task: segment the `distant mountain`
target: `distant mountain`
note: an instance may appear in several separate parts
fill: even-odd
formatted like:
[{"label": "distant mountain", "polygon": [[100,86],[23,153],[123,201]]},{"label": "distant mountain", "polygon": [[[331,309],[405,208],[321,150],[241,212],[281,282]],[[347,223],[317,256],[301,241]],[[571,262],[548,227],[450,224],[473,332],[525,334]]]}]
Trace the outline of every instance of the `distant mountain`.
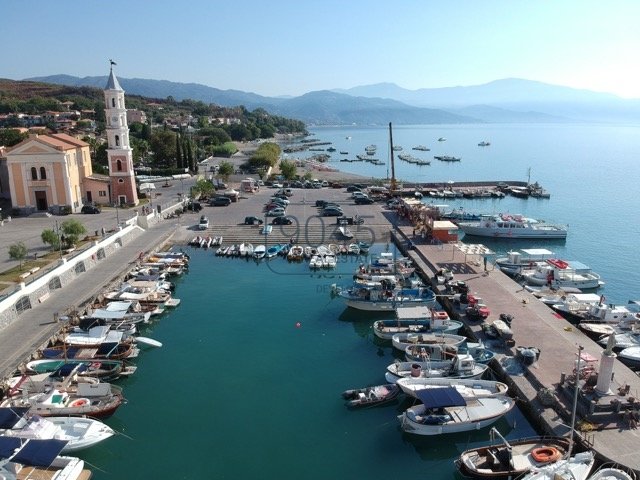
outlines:
[{"label": "distant mountain", "polygon": [[[521,121],[539,121],[534,118],[543,119],[546,114],[551,117],[546,121],[559,121],[563,120],[619,122],[640,121],[640,100],[626,100],[611,94],[571,88],[522,79],[503,79],[480,85],[464,87],[454,87],[408,90],[391,83],[384,83],[355,87],[347,90],[339,89],[333,91],[356,96],[374,96],[396,100],[414,106],[446,109],[453,112],[467,112],[468,107],[483,105],[526,114],[520,115]],[[480,114],[479,118],[485,121],[496,121],[486,117]]]},{"label": "distant mountain", "polygon": [[[222,90],[195,83],[188,84],[165,81],[141,79],[119,78],[118,79],[123,89],[129,93],[151,98],[166,98],[170,96],[177,100],[192,99],[228,107],[242,105],[251,110],[263,108],[273,114],[299,119],[310,124],[386,124],[391,121],[400,124],[464,123],[477,123],[479,119],[435,109],[420,108],[403,104],[398,101],[359,97],[326,91],[312,92],[299,97],[287,98],[264,97],[256,94],[233,90]],[[29,79],[27,80],[74,86],[88,86],[103,88],[108,80],[106,76],[78,78],[66,75],[54,75]]]}]

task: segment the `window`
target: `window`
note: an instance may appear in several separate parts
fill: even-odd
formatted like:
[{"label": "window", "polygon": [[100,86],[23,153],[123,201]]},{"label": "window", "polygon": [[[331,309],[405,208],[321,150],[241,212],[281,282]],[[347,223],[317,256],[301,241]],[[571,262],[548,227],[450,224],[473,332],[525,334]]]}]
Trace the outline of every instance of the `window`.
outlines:
[{"label": "window", "polygon": [[117,171],[122,171],[122,162],[119,158],[116,163],[116,167]]},{"label": "window", "polygon": [[105,258],[106,258],[105,250],[102,248],[97,251],[97,258],[101,260]]},{"label": "window", "polygon": [[118,179],[118,183],[122,183],[120,184],[124,183],[124,179]]},{"label": "window", "polygon": [[18,300],[15,305],[16,310],[18,314],[20,314],[27,310],[32,308],[31,305],[29,297],[25,295]]},{"label": "window", "polygon": [[46,180],[47,176],[45,167],[40,167],[40,176],[41,180]]},{"label": "window", "polygon": [[61,288],[61,284],[60,277],[56,276],[57,277],[53,277],[49,282],[48,286],[50,291],[52,290],[59,289]]},{"label": "window", "polygon": [[86,271],[85,265],[83,261],[79,261],[75,266],[75,270],[74,268],[76,274],[82,273]]},{"label": "window", "polygon": [[31,170],[31,176],[32,180],[37,180],[37,171],[36,167],[32,167]]},{"label": "window", "polygon": [[106,197],[106,191],[99,191],[98,193],[99,197]]},{"label": "window", "polygon": [[120,146],[120,138],[117,134],[115,137],[115,146]]},{"label": "window", "polygon": [[114,108],[116,107],[115,98],[112,98],[112,107]]}]

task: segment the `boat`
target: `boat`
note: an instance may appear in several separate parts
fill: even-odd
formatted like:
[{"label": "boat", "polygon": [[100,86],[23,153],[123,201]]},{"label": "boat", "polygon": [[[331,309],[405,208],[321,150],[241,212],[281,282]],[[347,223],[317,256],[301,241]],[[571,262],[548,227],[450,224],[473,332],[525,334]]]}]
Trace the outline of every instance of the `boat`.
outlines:
[{"label": "boat", "polygon": [[121,376],[128,376],[134,373],[137,367],[135,366],[125,366],[121,360],[85,360],[63,359],[40,359],[29,361],[26,365],[27,371],[35,373],[52,373],[57,376],[68,376],[76,367],[81,366],[75,371],[79,376],[92,377],[100,379],[106,382],[117,379]]},{"label": "boat", "polygon": [[134,358],[138,356],[139,350],[132,341],[123,341],[125,342],[104,343],[96,347],[74,347],[63,344],[57,344],[43,349],[41,353],[42,358],[51,359],[57,359],[96,360],[108,359],[115,360],[122,360],[126,358]]},{"label": "boat", "polygon": [[438,332],[429,332],[425,333],[397,333],[392,336],[392,344],[394,348],[404,352],[408,346],[418,344],[431,344],[448,345],[456,347],[460,345],[467,340],[467,337],[461,335]]},{"label": "boat", "polygon": [[525,217],[521,215],[510,215],[501,214],[497,215],[482,215],[480,220],[476,222],[459,222],[458,227],[467,235],[486,237],[516,239],[520,238],[533,239],[562,239],[566,238],[568,230],[567,226],[547,223],[543,221]]},{"label": "boat", "polygon": [[350,229],[346,226],[340,226],[339,229],[340,234],[345,238],[347,239],[351,239],[354,236]]},{"label": "boat", "polygon": [[586,480],[595,462],[595,457],[593,451],[586,451],[574,455],[566,459],[562,459],[552,463],[539,467],[535,467],[528,473],[521,477],[521,480]]},{"label": "boat", "polygon": [[295,245],[290,248],[288,253],[287,255],[287,259],[291,261],[302,261],[304,257],[304,249],[303,247],[299,245]]},{"label": "boat", "polygon": [[26,392],[22,395],[5,398],[0,406],[5,407],[31,407],[31,413],[46,417],[53,416],[80,416],[84,415],[96,418],[105,418],[111,416],[124,401],[121,388],[108,383],[78,383],[76,390],[72,392],[68,391],[67,386],[71,383],[72,375],[62,382],[51,386],[43,392],[39,392],[30,394]]},{"label": "boat", "polygon": [[442,137],[439,137],[438,140],[440,142],[446,141],[446,138]]},{"label": "boat", "polygon": [[117,343],[122,341],[124,336],[123,332],[112,330],[109,325],[98,325],[86,331],[73,331],[67,334],[63,337],[63,341],[67,346],[86,347],[98,347],[104,343]]},{"label": "boat", "polygon": [[398,379],[407,377],[436,378],[479,378],[488,370],[488,365],[484,364],[476,364],[471,355],[467,354],[457,354],[454,358],[450,360],[415,362],[395,362],[387,367],[387,371],[385,375],[386,380],[391,383],[395,383]]},{"label": "boat", "polygon": [[480,396],[469,390],[463,392],[451,386],[423,389],[414,393],[422,403],[409,408],[398,417],[402,430],[408,433],[418,435],[435,435],[477,430],[490,425],[510,411],[515,405],[515,400],[505,395],[498,395]]},{"label": "boat", "polygon": [[610,337],[613,337],[613,348],[616,350],[624,350],[633,347],[640,346],[640,332],[634,331],[622,333],[615,333],[611,335],[603,337],[598,341],[599,344],[606,347],[609,341]]},{"label": "boat", "polygon": [[478,146],[485,147],[485,146],[489,146],[491,145],[490,142],[484,141],[482,141],[478,143]]},{"label": "boat", "polygon": [[272,258],[276,256],[281,252],[284,247],[285,246],[281,244],[277,244],[270,247],[266,250],[265,257],[268,258]]},{"label": "boat", "polygon": [[487,364],[495,356],[494,352],[486,348],[482,343],[467,342],[458,346],[445,345],[439,344],[421,344],[409,345],[405,350],[405,357],[407,361],[412,362],[417,361],[422,362],[430,360],[439,360],[450,359],[459,353],[466,353],[470,354],[476,363],[480,363]]},{"label": "boat", "polygon": [[567,454],[569,446],[569,440],[563,437],[547,436],[532,437],[512,440],[506,440],[493,426],[490,432],[490,444],[464,451],[455,462],[457,468],[461,475],[468,478],[492,480],[508,480],[517,478],[527,473],[533,469],[560,460]]},{"label": "boat", "polygon": [[504,383],[491,380],[468,379],[460,378],[440,378],[436,377],[432,378],[413,377],[412,376],[401,378],[396,381],[405,394],[415,398],[417,397],[417,392],[424,390],[433,390],[445,387],[452,387],[465,397],[485,397],[499,395],[506,395],[509,387]]},{"label": "boat", "polygon": [[27,439],[58,439],[67,442],[61,453],[68,453],[73,452],[91,447],[107,439],[115,434],[114,430],[101,422],[90,418],[82,417],[52,417],[44,418],[37,415],[27,416],[28,408],[0,408],[0,436]]},{"label": "boat", "polygon": [[536,263],[541,262],[554,257],[554,252],[543,248],[531,248],[529,249],[522,249],[519,251],[508,251],[506,257],[500,257],[496,258],[495,263],[500,269],[500,270],[509,275],[518,275],[523,268],[533,268]]},{"label": "boat", "polygon": [[418,145],[412,148],[413,150],[422,151],[429,151],[431,150],[427,147],[423,145]]},{"label": "boat", "polygon": [[84,461],[76,457],[60,455],[67,444],[64,440],[52,439],[24,439],[0,436],[0,477],[4,480],[46,479],[55,480],[85,480],[91,477],[91,471],[84,469]]},{"label": "boat", "polygon": [[396,384],[388,384],[348,390],[342,393],[342,397],[346,400],[345,405],[350,408],[360,408],[384,405],[393,402],[401,392],[400,388]]},{"label": "boat", "polygon": [[[598,305],[602,306],[603,296],[593,293],[572,293],[563,295],[560,299],[552,302],[553,296],[546,297],[542,297],[541,300],[569,320],[579,321],[587,319],[591,306]],[[602,320],[607,317],[606,313],[607,307],[603,308],[598,308],[594,311],[602,312]]]},{"label": "boat", "polygon": [[590,267],[578,261],[566,261],[558,259],[547,259],[544,263],[537,266],[533,269],[524,269],[519,273],[526,284],[537,286],[547,285],[556,288],[562,288],[571,287],[581,289],[595,289],[605,285],[598,274],[592,271]]},{"label": "boat", "polygon": [[374,334],[379,338],[385,340],[391,340],[393,335],[397,333],[425,333],[430,332],[457,333],[462,326],[462,322],[451,320],[447,316],[446,320],[431,319],[431,317],[423,319],[415,318],[403,318],[398,316],[398,312],[409,307],[400,306],[396,310],[397,319],[381,320],[375,321],[373,325]]},{"label": "boat", "polygon": [[415,305],[419,304],[427,306],[435,306],[435,294],[429,287],[405,288],[382,288],[378,282],[366,285],[356,285],[344,290],[334,285],[332,287],[332,295],[337,295],[344,299],[347,306],[360,310],[375,311],[392,311],[401,305]]},{"label": "boat", "polygon": [[265,245],[256,245],[254,249],[253,257],[256,259],[261,259],[265,257],[266,251]]},{"label": "boat", "polygon": [[447,155],[437,155],[439,156],[434,156],[434,159],[447,162],[456,162],[461,161],[461,158]]},{"label": "boat", "polygon": [[636,480],[636,475],[627,471],[617,467],[610,464],[606,464],[602,466],[589,476],[587,480]]}]

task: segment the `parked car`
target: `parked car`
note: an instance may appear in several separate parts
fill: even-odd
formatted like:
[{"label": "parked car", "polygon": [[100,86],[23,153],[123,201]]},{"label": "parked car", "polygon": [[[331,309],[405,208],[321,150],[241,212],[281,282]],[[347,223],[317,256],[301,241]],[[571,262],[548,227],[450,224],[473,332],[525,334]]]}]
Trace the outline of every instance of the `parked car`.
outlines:
[{"label": "parked car", "polygon": [[101,212],[100,208],[99,207],[95,205],[91,205],[87,204],[82,206],[81,211],[83,214],[97,214]]},{"label": "parked car", "polygon": [[228,197],[222,196],[217,196],[212,199],[209,200],[209,205],[214,206],[226,206],[230,205],[231,201],[232,200]]},{"label": "parked car", "polygon": [[322,211],[322,216],[343,216],[343,212],[340,208],[329,206],[330,207],[325,207]]},{"label": "parked car", "polygon": [[291,202],[287,199],[280,196],[275,196],[270,199],[270,201],[273,203],[278,203],[284,206],[288,206],[290,203]]},{"label": "parked car", "polygon": [[275,188],[279,189],[283,188],[283,185],[279,183],[272,183],[271,186],[271,188]]},{"label": "parked car", "polygon": [[290,225],[294,222],[291,218],[284,216],[273,218],[272,225]]},{"label": "parked car", "polygon": [[266,204],[264,209],[265,211],[269,211],[275,208],[285,208],[287,207],[283,205],[278,203],[273,202],[269,202],[271,203]]},{"label": "parked car", "polygon": [[362,190],[358,187],[354,185],[348,185],[346,191],[349,192],[358,192]]},{"label": "parked car", "polygon": [[286,213],[285,209],[281,207],[277,207],[270,210],[266,213],[266,216],[279,217],[284,216]]},{"label": "parked car", "polygon": [[201,203],[197,202],[191,202],[187,205],[187,209],[192,211],[194,212],[198,212],[203,209]]},{"label": "parked car", "polygon": [[356,198],[355,199],[355,203],[359,205],[369,204],[373,204],[374,202],[374,200],[368,197],[358,197]]},{"label": "parked car", "polygon": [[257,217],[253,216],[246,216],[244,220],[244,224],[247,225],[261,225],[263,222],[263,220]]},{"label": "parked car", "polygon": [[291,183],[291,187],[296,188],[303,188],[303,183],[299,181],[295,181]]},{"label": "parked car", "polygon": [[352,198],[368,198],[368,195],[365,193],[361,191],[357,191],[352,193]]}]

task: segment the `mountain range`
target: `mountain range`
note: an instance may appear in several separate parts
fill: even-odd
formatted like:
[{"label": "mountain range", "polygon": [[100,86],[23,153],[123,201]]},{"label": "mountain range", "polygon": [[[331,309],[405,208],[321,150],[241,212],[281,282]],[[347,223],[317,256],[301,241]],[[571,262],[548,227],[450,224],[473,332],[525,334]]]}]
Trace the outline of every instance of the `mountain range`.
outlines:
[{"label": "mountain range", "polygon": [[[163,80],[118,78],[127,93],[153,98],[172,97],[176,100],[190,99],[229,107],[243,105],[250,110],[263,108],[273,114],[299,119],[309,124],[339,124],[379,125],[391,122],[398,124],[513,123],[558,123],[581,122],[636,123],[640,120],[640,99],[623,99],[614,95],[520,79],[503,79],[480,85],[409,90],[392,83],[382,83],[343,89],[315,91],[296,97],[269,97],[237,90],[223,90],[196,83],[180,83]],[[25,80],[73,86],[88,86],[103,89],[107,80],[106,75],[80,78],[66,74],[31,78]]]}]

